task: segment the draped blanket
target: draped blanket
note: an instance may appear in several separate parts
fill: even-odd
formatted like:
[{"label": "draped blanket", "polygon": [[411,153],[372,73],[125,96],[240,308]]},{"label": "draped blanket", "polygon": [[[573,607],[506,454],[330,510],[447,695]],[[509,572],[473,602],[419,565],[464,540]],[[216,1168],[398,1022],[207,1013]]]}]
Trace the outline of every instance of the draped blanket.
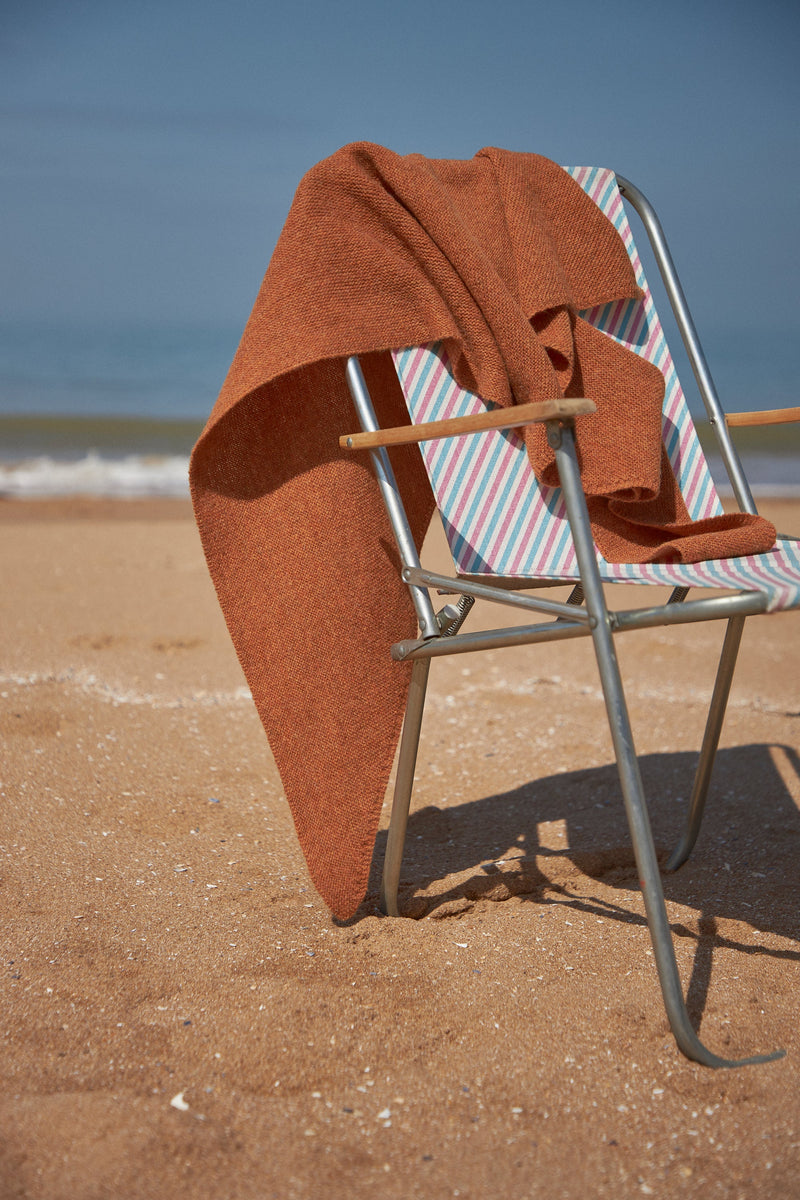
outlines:
[{"label": "draped blanket", "polygon": [[[230,632],[270,742],[313,881],[335,916],[350,917],[365,893],[379,814],[402,722],[411,666],[390,661],[389,645],[417,632],[413,608],[400,578],[392,534],[367,460],[339,448],[338,437],[356,427],[343,369],[346,356],[359,354],[381,424],[402,425],[409,420],[388,350],[435,341],[444,342],[459,384],[502,406],[581,394],[596,400],[598,413],[578,419],[579,455],[596,541],[609,561],[696,560],[769,550],[776,531],[762,519],[740,514],[691,523],[661,446],[662,377],[656,367],[618,345],[577,316],[580,310],[640,294],[624,247],[612,225],[564,170],[539,156],[485,148],[470,161],[431,160],[361,143],[346,147],[311,170],[302,180],[219,399],[193,452],[190,475],[193,503],[207,561]],[[434,506],[418,450],[410,446],[391,453],[415,539],[420,545]],[[542,426],[526,430],[530,461],[544,483],[558,482]]]}]

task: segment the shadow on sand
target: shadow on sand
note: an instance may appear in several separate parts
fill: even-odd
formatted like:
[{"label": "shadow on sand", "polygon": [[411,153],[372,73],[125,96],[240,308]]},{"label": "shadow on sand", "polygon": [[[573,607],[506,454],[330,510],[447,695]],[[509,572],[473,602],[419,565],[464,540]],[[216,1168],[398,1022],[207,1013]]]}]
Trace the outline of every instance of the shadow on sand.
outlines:
[{"label": "shadow on sand", "polygon": [[[511,791],[447,808],[426,807],[410,814],[400,889],[400,912],[412,918],[457,916],[480,901],[504,901],[515,895],[524,902],[565,905],[623,923],[644,925],[644,917],[608,899],[608,887],[637,888],[637,876],[614,763],[604,767],[547,776]],[[676,873],[663,876],[666,899],[698,911],[690,926],[673,922],[673,935],[694,938],[697,946],[686,1003],[692,1018],[698,1019],[705,1005],[715,949],[727,946],[740,952],[800,961],[800,913],[796,901],[800,879],[800,813],[784,780],[800,777],[800,761],[793,747],[756,744],[719,750],[703,829],[690,861]],[[640,760],[655,842],[662,862],[678,838],[689,803],[696,753],[642,755]],[[798,949],[775,949],[725,936],[718,923],[735,921],[798,943]],[[387,834],[382,830],[377,841],[368,900],[369,911],[374,913]],[[423,895],[430,885],[456,877],[450,889]],[[547,828],[557,830],[564,848],[555,848]],[[593,894],[590,881],[605,885]]]}]

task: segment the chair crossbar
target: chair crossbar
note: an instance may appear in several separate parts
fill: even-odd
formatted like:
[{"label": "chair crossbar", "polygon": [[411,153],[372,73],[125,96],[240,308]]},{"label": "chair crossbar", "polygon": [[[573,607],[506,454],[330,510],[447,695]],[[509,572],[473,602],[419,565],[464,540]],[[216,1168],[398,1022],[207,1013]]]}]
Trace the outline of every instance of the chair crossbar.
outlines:
[{"label": "chair crossbar", "polygon": [[420,568],[409,568],[403,570],[403,578],[407,583],[439,588],[514,607],[529,609],[547,614],[590,623],[589,615],[572,605],[529,595],[521,595],[512,591],[493,587],[487,583],[473,582],[467,583],[457,579]]},{"label": "chair crossbar", "polygon": [[[499,648],[590,635],[594,618],[576,607],[564,604],[565,615],[545,623],[454,635],[446,638],[407,639],[392,645],[392,657],[397,661],[445,656],[490,648]],[[740,593],[735,595],[712,597],[681,603],[672,603],[646,608],[607,613],[614,634],[661,626],[688,624],[737,617],[757,615],[766,612],[766,599],[763,593]],[[480,598],[508,604],[512,598],[506,593],[492,589],[493,595],[488,597],[484,588],[479,593],[451,579],[454,590]],[[413,579],[420,583],[444,580],[448,578],[422,571],[413,573]]]}]

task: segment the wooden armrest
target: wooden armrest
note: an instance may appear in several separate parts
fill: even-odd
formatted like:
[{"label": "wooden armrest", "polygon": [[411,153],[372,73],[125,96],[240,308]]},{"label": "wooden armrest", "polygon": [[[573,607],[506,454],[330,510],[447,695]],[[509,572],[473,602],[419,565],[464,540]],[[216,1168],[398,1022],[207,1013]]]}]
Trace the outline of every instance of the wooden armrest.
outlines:
[{"label": "wooden armrest", "polygon": [[340,437],[339,444],[343,449],[371,449],[383,446],[418,443],[424,441],[490,430],[498,430],[556,419],[567,419],[596,411],[596,404],[587,398],[549,399],[543,402],[518,405],[469,415],[413,425],[387,428],[373,432],[362,432]]},{"label": "wooden armrest", "polygon": [[800,407],[766,410],[758,412],[750,412],[726,414],[726,423],[729,427],[744,426],[770,425],[800,421]]}]

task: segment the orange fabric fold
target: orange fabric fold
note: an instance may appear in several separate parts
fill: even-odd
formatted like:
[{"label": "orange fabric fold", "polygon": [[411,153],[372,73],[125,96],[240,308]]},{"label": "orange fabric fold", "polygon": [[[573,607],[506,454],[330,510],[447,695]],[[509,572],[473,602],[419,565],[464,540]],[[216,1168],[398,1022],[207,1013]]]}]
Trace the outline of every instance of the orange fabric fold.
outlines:
[{"label": "orange fabric fold", "polygon": [[[380,809],[402,722],[410,668],[391,663],[389,644],[416,632],[413,608],[398,575],[393,538],[368,463],[338,447],[338,437],[356,426],[343,371],[347,355],[360,354],[381,424],[409,423],[388,350],[443,340],[461,384],[504,406],[564,395],[588,395],[598,403],[598,413],[579,420],[579,449],[596,539],[607,557],[713,556],[770,548],[775,530],[753,518],[692,526],[661,452],[660,414],[664,382],[657,369],[600,334],[578,316],[579,310],[639,294],[625,248],[610,223],[565,171],[542,157],[487,148],[470,161],[429,160],[362,143],[346,147],[311,170],[301,183],[223,389],[192,456],[190,478],[195,512],[212,579],[278,766],[312,878],[335,916],[352,915],[365,892]],[[419,452],[412,446],[392,453],[416,542],[420,545],[434,506]],[[541,430],[527,433],[530,460],[545,481],[554,465]]]}]

